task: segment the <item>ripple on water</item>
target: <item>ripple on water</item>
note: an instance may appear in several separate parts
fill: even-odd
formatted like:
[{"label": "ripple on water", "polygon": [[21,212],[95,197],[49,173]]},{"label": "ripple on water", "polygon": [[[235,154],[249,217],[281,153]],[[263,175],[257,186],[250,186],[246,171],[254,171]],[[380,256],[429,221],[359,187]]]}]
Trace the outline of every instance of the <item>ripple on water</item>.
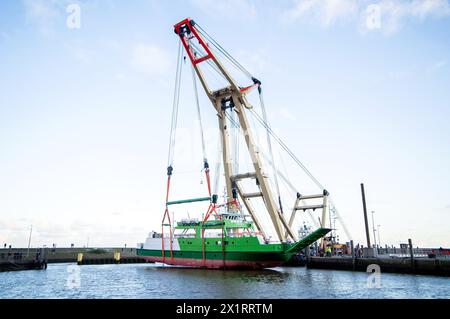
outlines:
[{"label": "ripple on water", "polygon": [[[393,274],[381,274],[380,288],[369,288],[367,284],[368,274],[361,272],[351,272],[331,270],[314,270],[303,268],[279,268],[257,271],[209,270],[182,268],[143,264],[115,265],[88,265],[79,267],[73,264],[51,264],[46,271],[0,272],[0,298],[180,298],[228,298],[232,299],[255,298],[412,298],[450,298],[450,278]],[[74,270],[79,273],[80,286],[73,288],[68,286]]]}]

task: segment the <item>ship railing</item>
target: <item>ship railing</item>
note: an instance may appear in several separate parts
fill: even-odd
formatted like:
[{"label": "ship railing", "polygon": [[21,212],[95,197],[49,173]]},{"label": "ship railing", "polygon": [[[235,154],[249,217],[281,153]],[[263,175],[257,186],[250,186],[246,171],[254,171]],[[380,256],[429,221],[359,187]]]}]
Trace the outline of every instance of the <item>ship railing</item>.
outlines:
[{"label": "ship railing", "polygon": [[[428,248],[413,248],[413,256],[416,258],[450,258],[450,253],[443,249],[443,250]],[[409,248],[405,248],[389,247],[385,248],[377,247],[376,250],[378,256],[383,256],[395,258],[395,257],[400,258],[407,258],[411,256],[411,252],[410,252]]]},{"label": "ship railing", "polygon": [[219,233],[207,233],[209,234],[205,233],[204,235],[204,238],[217,238],[222,236],[222,233],[218,232]]},{"label": "ship railing", "polygon": [[18,261],[24,259],[25,255],[21,252],[3,252],[5,253],[0,253],[0,261]]},{"label": "ship railing", "polygon": [[194,238],[197,236],[194,234],[175,234],[174,237],[177,238]]},{"label": "ship railing", "polygon": [[261,235],[262,237],[262,234],[258,232],[250,232],[252,233],[244,232],[241,232],[237,233],[230,233],[229,232],[228,237],[236,238],[245,237],[256,236]]},{"label": "ship railing", "polygon": [[2,249],[0,253],[0,261],[12,262],[16,262],[29,260],[34,259],[39,260],[43,258],[44,257],[44,253],[43,249],[39,248],[37,249],[32,249],[28,250],[24,249],[16,250],[12,249],[8,250],[6,249]]}]

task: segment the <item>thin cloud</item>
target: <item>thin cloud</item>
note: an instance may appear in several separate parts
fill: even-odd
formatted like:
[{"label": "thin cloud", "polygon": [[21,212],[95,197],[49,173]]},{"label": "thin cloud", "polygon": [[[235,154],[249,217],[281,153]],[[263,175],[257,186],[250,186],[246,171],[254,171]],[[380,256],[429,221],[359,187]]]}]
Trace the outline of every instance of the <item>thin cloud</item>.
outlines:
[{"label": "thin cloud", "polygon": [[137,44],[132,50],[131,65],[137,70],[150,75],[156,75],[163,74],[169,70],[171,64],[168,58],[169,54],[165,50],[160,47],[156,45],[150,44]]},{"label": "thin cloud", "polygon": [[67,29],[67,20],[68,14],[67,9],[69,5],[76,4],[80,5],[81,9],[98,7],[101,6],[103,7],[110,4],[109,1],[91,0],[80,0],[76,1],[70,0],[22,0],[26,21],[31,25],[35,27],[40,34],[45,37],[50,37],[55,35],[59,31]]},{"label": "thin cloud", "polygon": [[29,18],[38,19],[50,19],[59,16],[59,11],[57,7],[58,2],[53,0],[24,0],[24,7],[25,5],[26,14]]},{"label": "thin cloud", "polygon": [[421,0],[405,1],[383,0],[379,4],[381,16],[381,26],[380,30],[384,33],[389,35],[397,32],[403,28],[407,24],[413,22],[421,22],[428,18],[440,18],[450,16],[450,5],[448,0]]},{"label": "thin cloud", "polygon": [[424,19],[429,16],[440,17],[450,16],[450,5],[448,0],[416,0],[411,3],[410,7],[411,15],[417,17]]},{"label": "thin cloud", "polygon": [[25,11],[25,15],[28,22],[35,27],[40,34],[46,36],[51,36],[55,31],[56,20],[62,19],[62,3],[55,0],[24,0],[23,3]]},{"label": "thin cloud", "polygon": [[434,63],[428,68],[428,72],[433,73],[438,71],[444,68],[448,65],[448,61],[446,60],[441,60]]},{"label": "thin cloud", "polygon": [[[358,29],[364,33],[371,30],[375,31],[379,31],[387,35],[396,33],[409,23],[416,22],[422,22],[427,19],[432,18],[436,19],[443,18],[450,16],[450,5],[449,0],[381,0],[377,2],[370,1],[344,0],[296,0],[291,8],[283,16],[289,21],[300,21],[318,25],[325,27],[329,27],[339,23],[353,23]],[[370,29],[367,25],[368,14],[367,9],[370,5],[374,5],[378,8],[380,15],[380,27],[375,29]]]},{"label": "thin cloud", "polygon": [[243,50],[238,50],[237,55],[238,61],[241,61],[244,66],[253,74],[260,74],[269,67],[270,63],[269,64],[269,59],[264,51],[260,49],[251,52]]},{"label": "thin cloud", "polygon": [[230,18],[241,17],[247,18],[252,17],[252,18],[257,16],[257,12],[256,5],[253,0],[222,0],[218,1],[214,0],[192,0],[192,4],[197,7],[205,13],[211,16],[218,16]]},{"label": "thin cloud", "polygon": [[297,0],[292,8],[285,13],[286,17],[290,20],[296,20],[314,24],[316,23],[322,26],[327,27],[333,25],[342,20],[347,20],[355,16],[358,12],[358,0]]}]

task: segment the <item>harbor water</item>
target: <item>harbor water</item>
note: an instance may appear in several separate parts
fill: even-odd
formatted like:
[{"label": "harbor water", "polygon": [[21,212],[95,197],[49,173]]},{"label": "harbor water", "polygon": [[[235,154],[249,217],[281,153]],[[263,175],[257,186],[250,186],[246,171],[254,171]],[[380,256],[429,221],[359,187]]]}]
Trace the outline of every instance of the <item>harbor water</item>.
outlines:
[{"label": "harbor water", "polygon": [[323,298],[327,299],[352,298],[377,299],[383,298],[450,298],[450,278],[445,277],[381,273],[373,274],[359,272],[307,269],[303,267],[288,267],[257,271],[237,271],[209,270],[169,267],[158,264],[87,265],[79,266],[72,264],[50,264],[47,270],[34,271],[8,272],[0,273],[0,298],[163,298],[225,298],[236,299],[255,298],[259,299],[270,298]]}]

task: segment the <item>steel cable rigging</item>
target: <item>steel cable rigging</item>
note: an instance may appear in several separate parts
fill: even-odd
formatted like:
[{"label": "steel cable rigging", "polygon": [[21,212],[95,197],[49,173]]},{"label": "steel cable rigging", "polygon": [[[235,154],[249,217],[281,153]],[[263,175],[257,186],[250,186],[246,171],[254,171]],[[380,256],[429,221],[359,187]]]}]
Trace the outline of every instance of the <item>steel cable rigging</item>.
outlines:
[{"label": "steel cable rigging", "polygon": [[176,139],[176,135],[178,116],[179,103],[180,93],[181,88],[180,85],[181,81],[182,65],[182,46],[180,40],[179,44],[177,62],[175,85],[173,101],[172,119],[171,124],[169,145],[168,158],[168,170],[173,170],[174,151]]},{"label": "steel cable rigging", "polygon": [[[272,138],[307,175],[321,191],[326,192],[324,187],[310,171],[306,167],[283,141],[273,130],[269,125],[261,87],[261,82],[253,77],[251,73],[230,54],[202,28],[197,24],[195,24],[200,34],[208,41],[211,46],[202,44],[203,50],[198,47],[193,41],[188,40],[189,44],[185,43],[185,48],[193,53],[196,59],[196,55],[204,57],[198,59],[206,62],[211,68],[217,74],[226,81],[231,79],[224,77],[222,68],[207,57],[211,57],[209,50],[215,49],[228,61],[237,69],[247,77],[253,81],[253,85],[245,88],[240,87],[241,91],[247,93],[249,88],[257,87],[259,92],[259,102],[262,112],[262,116],[257,113],[254,109],[249,109],[249,113],[259,122],[266,131],[266,137],[269,150],[270,161],[273,171],[274,181],[278,199],[279,208],[282,213],[282,204],[278,176],[279,172],[276,167],[273,153]],[[171,136],[169,152],[169,167],[171,167],[173,160],[173,149],[175,145],[175,138],[177,121],[181,70],[182,66],[180,56],[182,50],[180,41],[179,56],[177,66],[177,70],[176,87],[174,99],[174,107],[172,119]],[[193,67],[192,78],[193,76],[196,103],[197,109],[197,117],[199,122],[202,145],[203,157],[205,165],[205,169],[209,171],[207,161],[203,128],[196,81],[195,72]],[[225,116],[230,123],[234,124],[234,128],[239,128],[240,126],[234,118],[233,113],[224,112]],[[340,216],[333,202],[331,201],[335,213],[342,225],[348,237],[351,237]],[[216,170],[215,179],[220,175],[220,165]],[[234,153],[234,160],[238,161],[238,148]],[[214,181],[214,193],[216,193],[218,182]],[[204,55],[204,50],[208,51],[208,56]]]}]

